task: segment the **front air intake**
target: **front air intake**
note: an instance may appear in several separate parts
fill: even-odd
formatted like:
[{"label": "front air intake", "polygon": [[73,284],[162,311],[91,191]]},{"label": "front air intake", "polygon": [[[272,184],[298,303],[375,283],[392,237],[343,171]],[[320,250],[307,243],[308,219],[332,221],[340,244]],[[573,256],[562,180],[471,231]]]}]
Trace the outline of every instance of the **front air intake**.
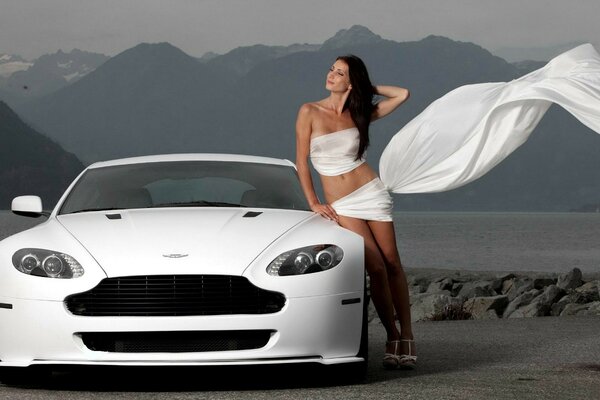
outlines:
[{"label": "front air intake", "polygon": [[104,279],[94,288],[89,291],[69,296],[65,300],[66,308],[75,315],[100,317],[104,316],[187,316],[249,314],[265,314],[279,312],[285,304],[285,295],[256,287],[244,277],[220,275],[154,275],[152,276],[137,276],[110,278]]},{"label": "front air intake", "polygon": [[140,332],[88,332],[78,333],[86,347],[94,351],[125,353],[139,353],[162,352],[177,353],[192,352],[236,351],[262,348],[267,344],[274,331],[270,330],[239,330],[237,331],[194,331]]}]

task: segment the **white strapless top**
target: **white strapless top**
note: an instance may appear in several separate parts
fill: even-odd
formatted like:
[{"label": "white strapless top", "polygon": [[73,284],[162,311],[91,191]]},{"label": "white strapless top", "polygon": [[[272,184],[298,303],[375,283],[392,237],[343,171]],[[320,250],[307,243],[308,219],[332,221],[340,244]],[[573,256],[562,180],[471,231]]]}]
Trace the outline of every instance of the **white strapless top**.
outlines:
[{"label": "white strapless top", "polygon": [[310,157],[314,168],[319,174],[327,176],[337,176],[351,171],[365,162],[364,157],[356,161],[356,157],[359,145],[359,130],[355,127],[346,129],[318,136],[311,138],[310,145]]}]

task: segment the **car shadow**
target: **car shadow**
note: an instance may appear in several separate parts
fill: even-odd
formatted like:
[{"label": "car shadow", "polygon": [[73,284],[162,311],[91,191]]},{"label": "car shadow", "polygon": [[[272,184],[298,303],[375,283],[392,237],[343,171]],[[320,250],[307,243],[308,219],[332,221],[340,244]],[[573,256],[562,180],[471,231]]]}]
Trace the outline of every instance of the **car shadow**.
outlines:
[{"label": "car shadow", "polygon": [[37,389],[63,391],[128,392],[163,392],[276,390],[306,388],[323,388],[335,386],[357,384],[365,382],[344,374],[344,369],[315,364],[286,365],[234,366],[197,366],[141,367],[101,366],[57,366],[29,367],[25,373],[7,378],[0,377],[0,381],[3,385],[25,389]]}]

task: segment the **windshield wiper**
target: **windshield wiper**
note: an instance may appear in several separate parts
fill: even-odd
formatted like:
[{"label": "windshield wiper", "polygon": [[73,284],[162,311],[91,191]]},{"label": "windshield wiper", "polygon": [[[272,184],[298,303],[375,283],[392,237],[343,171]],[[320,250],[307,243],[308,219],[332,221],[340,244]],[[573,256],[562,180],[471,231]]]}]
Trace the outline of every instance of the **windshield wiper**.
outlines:
[{"label": "windshield wiper", "polygon": [[177,202],[163,203],[152,205],[147,208],[164,207],[187,207],[191,206],[196,207],[247,207],[247,206],[239,204],[223,202],[216,202],[200,200],[201,201],[181,202]]}]

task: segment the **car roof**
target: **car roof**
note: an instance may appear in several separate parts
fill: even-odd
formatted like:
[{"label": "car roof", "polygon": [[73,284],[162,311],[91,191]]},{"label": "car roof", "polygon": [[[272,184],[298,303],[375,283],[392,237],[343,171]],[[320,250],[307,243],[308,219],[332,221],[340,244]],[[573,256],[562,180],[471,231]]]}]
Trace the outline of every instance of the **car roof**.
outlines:
[{"label": "car roof", "polygon": [[125,158],[96,162],[86,167],[89,169],[113,166],[144,163],[161,162],[194,161],[216,161],[239,162],[257,163],[278,165],[296,167],[290,160],[258,156],[235,154],[201,153],[183,153],[181,154],[162,154]]}]

